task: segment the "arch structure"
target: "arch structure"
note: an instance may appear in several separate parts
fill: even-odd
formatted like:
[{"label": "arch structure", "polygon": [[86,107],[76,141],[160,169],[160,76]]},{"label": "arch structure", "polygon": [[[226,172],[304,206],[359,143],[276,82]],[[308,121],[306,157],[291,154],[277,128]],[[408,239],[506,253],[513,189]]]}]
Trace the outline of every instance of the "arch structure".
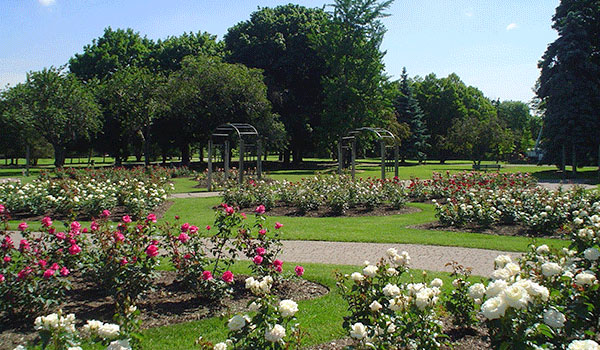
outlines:
[{"label": "arch structure", "polygon": [[256,164],[256,176],[261,179],[262,171],[262,166],[261,159],[262,147],[259,133],[253,125],[245,123],[227,123],[219,126],[214,130],[209,139],[208,148],[208,164],[207,185],[208,191],[212,191],[213,163],[213,159],[220,154],[223,163],[224,175],[224,180],[228,180],[229,176],[232,144],[238,146],[239,153],[238,168],[238,182],[241,184],[243,180],[245,168],[245,164],[255,160]]},{"label": "arch structure", "polygon": [[[361,127],[351,131],[345,136],[341,137],[338,143],[338,173],[341,175],[344,167],[343,160],[344,150],[350,150],[350,162],[352,179],[355,179],[356,165],[356,154],[357,136],[362,133],[370,133],[375,135],[380,145],[381,171],[381,178],[385,180],[386,174],[386,170],[393,167],[395,176],[398,176],[398,166],[399,148],[396,142],[396,136],[388,130],[381,128]],[[389,148],[393,148],[393,165],[386,157]],[[392,143],[392,145],[386,145],[386,141]]]}]

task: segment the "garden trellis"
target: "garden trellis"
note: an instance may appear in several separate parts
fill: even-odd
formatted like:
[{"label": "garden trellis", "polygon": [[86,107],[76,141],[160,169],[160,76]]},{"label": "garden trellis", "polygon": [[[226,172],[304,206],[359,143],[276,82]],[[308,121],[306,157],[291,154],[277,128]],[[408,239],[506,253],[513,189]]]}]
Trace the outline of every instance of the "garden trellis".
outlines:
[{"label": "garden trellis", "polygon": [[[344,167],[344,150],[350,150],[350,160],[351,174],[353,179],[355,178],[356,160],[356,153],[357,135],[365,132],[369,132],[375,135],[378,140],[380,148],[381,172],[381,178],[385,180],[386,171],[391,171],[393,167],[395,176],[398,176],[398,164],[399,148],[394,134],[387,130],[380,128],[363,127],[350,131],[347,135],[340,138],[338,145],[338,173],[341,174]],[[386,157],[391,154],[390,149],[393,149],[393,158]]]},{"label": "garden trellis", "polygon": [[[237,142],[239,156],[238,165],[238,182],[242,184],[246,163],[255,162],[256,177],[261,178],[262,172],[262,165],[261,161],[262,149],[261,141],[258,132],[254,126],[244,123],[228,123],[223,124],[216,128],[209,139],[208,148],[208,166],[207,187],[209,191],[212,190],[213,157],[220,155],[220,160],[223,164],[224,176],[224,180],[228,180],[230,167],[232,143]],[[214,152],[218,149],[220,152]]]}]

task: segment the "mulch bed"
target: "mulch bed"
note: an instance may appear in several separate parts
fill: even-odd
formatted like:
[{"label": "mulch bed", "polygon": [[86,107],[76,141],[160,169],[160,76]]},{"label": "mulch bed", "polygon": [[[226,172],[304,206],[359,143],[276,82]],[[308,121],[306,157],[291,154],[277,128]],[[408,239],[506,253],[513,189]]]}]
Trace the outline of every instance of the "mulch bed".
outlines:
[{"label": "mulch bed", "polygon": [[[340,215],[333,213],[328,207],[323,207],[303,213],[296,206],[277,205],[266,212],[267,215],[272,216],[308,217],[312,217],[316,218],[321,217],[348,217],[371,216],[384,216],[408,214],[422,211],[421,209],[413,207],[406,206],[399,209],[395,209],[390,205],[384,204],[370,210],[364,207],[357,207],[348,209],[344,214]],[[255,207],[250,208],[245,208],[239,209],[243,212],[254,212]]]},{"label": "mulch bed", "polygon": [[[245,276],[239,275],[235,277],[232,295],[219,301],[208,300],[188,290],[181,284],[175,280],[176,273],[172,271],[160,273],[155,290],[141,297],[137,306],[141,312],[142,328],[156,327],[197,320],[209,317],[238,313],[244,311],[252,296],[250,292],[245,289]],[[81,326],[86,320],[95,319],[111,323],[114,312],[113,298],[94,286],[91,282],[78,278],[73,284],[73,289],[67,292],[66,298],[67,302],[61,307],[65,314],[74,313]],[[281,299],[292,299],[296,301],[315,298],[325,295],[329,292],[328,288],[320,284],[301,279],[293,279],[276,283],[271,291]],[[34,339],[33,320],[8,321],[0,316],[0,349],[12,350],[17,345]]]},{"label": "mulch bed", "polygon": [[488,234],[493,235],[512,236],[516,236],[536,238],[549,238],[560,239],[564,237],[558,233],[551,235],[546,235],[532,234],[525,226],[519,225],[497,225],[486,228],[473,225],[460,227],[454,226],[444,226],[437,221],[433,222],[408,226],[409,228],[413,228],[427,230],[433,230],[457,232],[466,232]]}]

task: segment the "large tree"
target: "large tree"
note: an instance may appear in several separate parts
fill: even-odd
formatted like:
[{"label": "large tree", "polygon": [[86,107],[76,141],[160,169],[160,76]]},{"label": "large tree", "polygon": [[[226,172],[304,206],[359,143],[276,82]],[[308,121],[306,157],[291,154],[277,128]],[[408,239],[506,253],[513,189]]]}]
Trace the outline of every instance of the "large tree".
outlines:
[{"label": "large tree", "polygon": [[58,168],[63,166],[67,148],[74,143],[82,139],[87,140],[99,129],[101,125],[99,109],[92,92],[73,75],[65,73],[62,69],[51,67],[41,71],[28,73],[26,81],[23,86],[18,86],[12,89],[23,90],[22,103],[27,112],[23,114],[25,123],[31,126],[37,133],[43,137],[53,146],[55,155],[55,164]]},{"label": "large tree", "polygon": [[112,30],[112,27],[107,27],[104,32],[103,36],[93,40],[92,44],[84,46],[83,53],[77,53],[69,62],[69,67],[70,71],[85,81],[96,78],[101,80],[111,75],[121,69],[129,67],[147,67],[149,64],[149,58],[155,44],[149,39],[130,29],[123,30],[123,29]]},{"label": "large tree", "polygon": [[549,45],[539,64],[541,71],[537,93],[543,107],[544,118],[543,137],[543,147],[546,153],[547,160],[559,164],[564,154],[569,154],[568,161],[576,172],[577,164],[584,164],[598,159],[598,146],[600,142],[597,131],[600,126],[600,0],[562,0],[553,17],[553,27],[558,33],[558,38]]},{"label": "large tree", "polygon": [[363,0],[335,0],[326,30],[315,37],[319,53],[326,63],[328,72],[322,81],[323,91],[325,96],[321,127],[319,129],[323,146],[327,147],[337,142],[340,136],[357,127],[370,126],[381,126],[396,130],[398,126],[393,111],[392,96],[387,93],[389,84],[385,75],[383,59],[385,53],[379,50],[386,30],[381,21],[393,1]]},{"label": "large tree", "polygon": [[518,154],[523,154],[530,148],[532,148],[537,137],[540,126],[540,118],[531,115],[529,106],[525,103],[520,101],[503,101],[496,103],[499,118],[513,134],[513,153]]},{"label": "large tree", "polygon": [[395,100],[394,106],[398,123],[404,123],[409,126],[410,135],[408,139],[403,141],[400,148],[400,154],[403,163],[407,157],[412,157],[420,162],[426,159],[426,152],[430,146],[428,142],[430,135],[428,134],[424,119],[424,115],[414,95],[413,89],[409,81],[406,68],[403,68],[401,79],[399,83],[399,93]]},{"label": "large tree", "polygon": [[195,33],[184,33],[179,36],[172,36],[162,40],[158,40],[156,44],[152,49],[150,56],[150,63],[156,71],[169,73],[180,69],[182,64],[183,59],[187,56],[196,56],[200,55],[209,56],[223,57],[224,53],[224,43],[217,41],[217,37],[206,32],[199,32]]},{"label": "large tree", "polygon": [[[273,8],[262,8],[252,14],[248,21],[241,22],[230,28],[224,38],[229,61],[244,64],[250,67],[263,69],[268,90],[268,95],[274,111],[280,115],[289,136],[289,145],[294,157],[294,162],[300,161],[305,150],[310,149],[315,142],[312,131],[319,126],[323,100],[321,82],[326,69],[324,60],[312,46],[311,37],[312,33],[323,32],[328,15],[320,9],[311,9],[296,5],[290,4]],[[289,162],[289,152],[285,152],[285,160]]]},{"label": "large tree", "polygon": [[157,132],[170,131],[171,140],[159,139],[162,148],[170,146],[169,142],[173,140],[172,146],[180,148],[184,164],[189,162],[189,146],[194,143],[206,142],[211,132],[221,124],[229,122],[243,122],[250,123],[257,127],[262,135],[270,135],[273,140],[277,139],[277,134],[283,135],[283,128],[271,112],[271,106],[267,98],[267,89],[264,83],[261,71],[257,69],[250,69],[240,64],[231,64],[222,62],[219,58],[199,55],[195,57],[190,56],[183,60],[181,69],[171,74],[165,91],[168,96],[167,101],[169,109],[157,122],[156,127]]}]

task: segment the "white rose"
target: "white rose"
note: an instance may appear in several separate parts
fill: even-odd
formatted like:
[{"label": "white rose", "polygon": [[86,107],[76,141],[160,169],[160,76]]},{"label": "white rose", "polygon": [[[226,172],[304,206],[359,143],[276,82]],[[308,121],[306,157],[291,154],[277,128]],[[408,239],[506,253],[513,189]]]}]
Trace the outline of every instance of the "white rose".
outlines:
[{"label": "white rose", "polygon": [[500,294],[508,286],[507,282],[503,280],[497,280],[488,284],[485,294],[489,297],[494,297]]},{"label": "white rose", "polygon": [[593,284],[594,283],[596,279],[595,275],[592,274],[588,272],[584,272],[577,274],[575,277],[575,283],[580,286],[589,285]]},{"label": "white rose", "polygon": [[124,339],[122,340],[118,340],[112,341],[106,349],[107,350],[130,350],[132,349],[128,339]]},{"label": "white rose", "polygon": [[505,280],[505,281],[509,280],[512,275],[512,271],[507,268],[499,268],[501,269],[494,270],[494,271],[491,276],[492,279],[495,280]]},{"label": "white rose", "polygon": [[223,342],[221,342],[214,345],[214,350],[226,350],[227,348],[227,344]]},{"label": "white rose", "polygon": [[546,245],[542,245],[538,247],[537,246],[536,252],[537,254],[541,254],[548,253],[550,252],[549,247]]},{"label": "white rose", "polygon": [[367,335],[367,330],[365,326],[361,323],[360,322],[356,323],[351,326],[350,335],[353,338],[358,339],[362,339],[366,337]]},{"label": "white rose", "polygon": [[506,303],[510,306],[517,309],[522,309],[526,307],[530,299],[529,295],[526,290],[522,287],[517,285],[513,285],[506,288],[502,296]]},{"label": "white rose", "polygon": [[503,316],[507,307],[507,305],[503,298],[499,297],[493,297],[484,302],[481,308],[481,312],[484,317],[489,320],[497,319]]},{"label": "white rose", "polygon": [[368,277],[374,277],[376,274],[378,269],[377,266],[373,265],[367,265],[363,270],[363,274]]},{"label": "white rose", "polygon": [[238,331],[242,329],[246,324],[246,322],[245,318],[239,315],[236,315],[231,318],[230,318],[228,322],[228,326],[229,330],[234,331]]},{"label": "white rose", "polygon": [[273,328],[267,329],[265,332],[265,339],[270,342],[274,342],[273,343],[281,341],[285,336],[286,335],[286,331],[284,327],[278,324],[276,324]]},{"label": "white rose", "polygon": [[260,307],[260,305],[255,302],[252,302],[248,307],[249,311],[258,311]]},{"label": "white rose", "polygon": [[547,277],[549,277],[560,274],[562,271],[562,267],[558,264],[554,262],[547,262],[543,264],[542,264],[541,268],[542,270],[542,274]]},{"label": "white rose", "polygon": [[104,339],[113,339],[117,337],[119,335],[120,331],[120,326],[116,324],[104,323],[98,330],[97,332],[100,337]]},{"label": "white rose", "polygon": [[298,307],[297,303],[293,301],[288,299],[289,300],[284,300],[280,301],[279,306],[279,311],[284,318],[294,316],[294,314],[298,311]]},{"label": "white rose", "polygon": [[582,219],[578,217],[574,219],[574,223],[577,225],[579,225],[583,224],[583,219]]},{"label": "white rose", "polygon": [[428,288],[424,288],[418,292],[415,297],[415,303],[417,307],[421,310],[423,310],[428,306],[432,305],[435,301],[433,297],[435,293],[434,292],[434,291]]},{"label": "white rose", "polygon": [[516,275],[520,272],[520,268],[519,265],[511,262],[512,263],[508,263],[505,265],[505,269],[509,270],[512,276]]},{"label": "white rose", "polygon": [[371,310],[371,311],[375,312],[379,311],[382,307],[382,306],[379,302],[375,300],[369,306],[369,307]]},{"label": "white rose", "polygon": [[392,284],[388,284],[383,288],[382,292],[383,290],[384,295],[389,296],[396,296],[400,294],[400,288],[396,285]]},{"label": "white rose", "polygon": [[443,281],[437,277],[430,282],[430,284],[432,287],[436,287],[441,288],[443,285]]},{"label": "white rose", "polygon": [[545,311],[543,317],[544,323],[549,326],[555,329],[561,328],[564,327],[564,324],[566,320],[565,316],[560,312],[557,310],[553,308],[552,308]]},{"label": "white rose", "polygon": [[512,260],[510,256],[506,255],[500,255],[496,257],[494,261],[496,269],[497,268],[503,268],[507,263],[512,262]]},{"label": "white rose", "polygon": [[386,253],[388,257],[393,257],[397,255],[398,253],[397,249],[393,248],[389,248]]},{"label": "white rose", "polygon": [[386,270],[386,271],[389,276],[394,276],[398,275],[398,271],[395,268],[391,267]]},{"label": "white rose", "polygon": [[355,272],[351,274],[351,279],[356,282],[362,281],[364,278],[364,277],[361,273],[357,272]]},{"label": "white rose", "polygon": [[479,299],[483,298],[484,295],[486,290],[485,286],[481,283],[476,283],[469,287],[468,293],[470,298],[475,299]]},{"label": "white rose", "polygon": [[591,248],[587,248],[584,252],[584,256],[587,260],[594,261],[598,260],[600,257],[600,252],[597,248],[593,247]]},{"label": "white rose", "polygon": [[569,344],[567,350],[600,350],[600,345],[594,341],[589,339],[587,340],[575,340]]}]

